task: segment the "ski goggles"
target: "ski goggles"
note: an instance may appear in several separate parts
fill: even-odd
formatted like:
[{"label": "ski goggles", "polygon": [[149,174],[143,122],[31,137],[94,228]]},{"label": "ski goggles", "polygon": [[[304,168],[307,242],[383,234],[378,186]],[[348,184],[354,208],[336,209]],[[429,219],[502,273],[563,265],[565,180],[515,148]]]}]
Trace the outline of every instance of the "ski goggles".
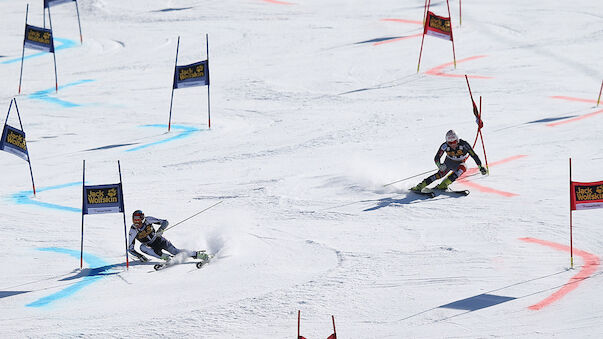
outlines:
[{"label": "ski goggles", "polygon": [[133,220],[134,224],[143,224],[145,220],[144,217],[133,217]]}]

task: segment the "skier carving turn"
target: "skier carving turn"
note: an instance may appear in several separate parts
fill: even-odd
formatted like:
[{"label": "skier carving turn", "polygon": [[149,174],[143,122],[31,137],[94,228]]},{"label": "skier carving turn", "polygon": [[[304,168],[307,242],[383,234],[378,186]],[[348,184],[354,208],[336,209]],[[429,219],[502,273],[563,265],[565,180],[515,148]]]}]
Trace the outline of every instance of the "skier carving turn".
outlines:
[{"label": "skier carving turn", "polygon": [[[487,169],[483,167],[481,161],[467,141],[458,138],[454,130],[449,130],[446,134],[446,141],[441,144],[434,158],[435,163],[438,168],[438,172],[424,179],[422,182],[411,188],[412,191],[419,192],[436,180],[445,176],[449,172],[453,172],[434,188],[441,190],[446,190],[450,184],[460,177],[467,169],[465,162],[470,155],[479,168],[482,175],[487,174]],[[443,164],[441,162],[441,157],[446,152],[446,157]]]},{"label": "skier carving turn", "polygon": [[[140,250],[153,257],[161,259],[167,262],[171,259],[170,255],[163,252],[164,250],[168,252],[172,255],[183,253],[192,258],[204,261],[209,260],[209,256],[203,251],[193,251],[176,248],[171,242],[162,236],[164,231],[169,225],[169,221],[149,216],[145,216],[141,210],[137,210],[133,212],[132,219],[133,223],[129,232],[129,243],[128,252],[145,262],[150,259],[135,250],[135,240],[141,241]],[[161,225],[156,231],[153,225],[155,224]]]}]

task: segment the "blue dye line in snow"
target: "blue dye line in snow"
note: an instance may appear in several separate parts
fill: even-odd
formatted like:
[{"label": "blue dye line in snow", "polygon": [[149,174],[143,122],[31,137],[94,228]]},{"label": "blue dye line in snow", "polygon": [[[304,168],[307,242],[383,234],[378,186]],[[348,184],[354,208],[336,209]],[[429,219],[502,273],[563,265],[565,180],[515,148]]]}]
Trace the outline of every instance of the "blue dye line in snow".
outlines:
[{"label": "blue dye line in snow", "polygon": [[[40,91],[34,93],[29,95],[28,98],[45,101],[56,104],[68,108],[82,106],[84,105],[74,103],[67,101],[54,97],[50,97],[49,94],[55,93],[55,88],[53,87],[48,89]],[[64,85],[59,86],[59,89],[65,88],[82,84],[94,81],[90,79],[84,79],[86,80],[81,80]]]},{"label": "blue dye line in snow", "polygon": [[[105,272],[113,267],[113,265],[108,265],[104,260],[90,254],[84,253],[83,258],[89,266],[99,267],[103,268],[102,272],[96,272],[93,276],[94,270],[90,270],[87,275],[85,275],[81,281],[77,282],[62,290],[37,300],[26,305],[28,307],[40,307],[47,306],[53,302],[70,296],[90,284],[100,279],[107,274],[115,274],[108,272],[104,275],[99,273]],[[39,248],[40,251],[53,252],[66,254],[76,258],[80,258],[80,251],[62,248],[50,247],[48,248]]]},{"label": "blue dye line in snow", "polygon": [[[76,208],[38,201],[31,199],[30,196],[34,194],[32,190],[26,190],[15,193],[11,195],[12,200],[17,204],[35,205],[41,207],[62,210],[66,211],[73,212],[81,213],[81,208]],[[51,190],[64,188],[73,186],[78,185],[82,185],[82,182],[73,182],[70,183],[42,188],[37,190],[37,192],[41,192]]]},{"label": "blue dye line in snow", "polygon": [[[199,131],[199,129],[193,127],[181,125],[172,125],[171,128],[180,130],[184,131],[172,137],[162,140],[139,146],[126,150],[126,152],[138,151],[139,150],[152,146],[172,141],[190,136],[193,133]],[[153,124],[149,125],[144,125],[141,127],[151,127],[162,128],[166,128],[169,126],[162,124]]]},{"label": "blue dye line in snow", "polygon": [[[55,44],[57,42],[61,43],[60,45],[56,46],[55,47],[55,53],[59,50],[70,48],[76,46],[76,43],[72,40],[54,37]],[[23,60],[38,57],[49,54],[48,52],[40,52],[38,53],[32,54],[30,55],[24,56]],[[22,61],[21,60],[21,56],[20,57],[11,59],[0,62],[0,64],[8,64],[18,62]]]},{"label": "blue dye line in snow", "polygon": [[[25,190],[14,193],[10,196],[14,203],[25,205],[34,205],[40,207],[65,211],[79,213],[81,213],[81,208],[77,208],[39,201],[32,199],[33,191],[31,190]],[[172,128],[184,131],[172,137],[162,140],[139,146],[126,150],[126,152],[131,152],[136,151],[159,144],[165,143],[190,136],[193,133],[199,131],[199,129],[193,127],[180,125],[173,125]],[[72,182],[69,183],[37,189],[37,192],[60,189],[78,185],[82,185],[82,182]],[[167,125],[157,124],[145,125],[141,127],[150,127],[167,128]]]}]

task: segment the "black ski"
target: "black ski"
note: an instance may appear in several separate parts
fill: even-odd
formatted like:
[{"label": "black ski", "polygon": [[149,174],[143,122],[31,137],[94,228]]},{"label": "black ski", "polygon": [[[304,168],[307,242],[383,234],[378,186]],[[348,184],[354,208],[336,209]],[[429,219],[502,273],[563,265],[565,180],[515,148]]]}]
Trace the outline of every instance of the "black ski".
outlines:
[{"label": "black ski", "polygon": [[[157,264],[156,264],[152,267],[157,271],[164,269],[168,267],[185,263],[186,262],[179,262],[171,261],[172,260],[165,262]],[[205,260],[201,260],[195,263],[196,267],[200,269],[201,268],[205,265],[210,262],[210,261],[213,257],[213,255],[208,255],[208,258]]]},{"label": "black ski", "polygon": [[434,198],[436,196],[435,192],[432,191],[428,189],[424,189],[420,191],[416,191],[412,190],[410,191],[420,195],[427,196],[427,197]]},{"label": "black ski", "polygon": [[442,190],[438,189],[434,189],[434,191],[437,191],[445,193],[459,194],[460,195],[466,196],[470,194],[470,191],[468,190],[456,190],[448,189]]}]

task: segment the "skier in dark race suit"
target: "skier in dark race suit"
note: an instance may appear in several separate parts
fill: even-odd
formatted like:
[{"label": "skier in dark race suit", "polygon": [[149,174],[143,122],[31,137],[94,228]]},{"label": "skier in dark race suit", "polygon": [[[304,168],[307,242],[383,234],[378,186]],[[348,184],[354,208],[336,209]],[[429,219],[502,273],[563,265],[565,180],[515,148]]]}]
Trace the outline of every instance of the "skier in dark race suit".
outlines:
[{"label": "skier in dark race suit", "polygon": [[[136,240],[141,241],[140,250],[143,252],[154,257],[167,261],[171,260],[171,256],[163,252],[163,249],[173,255],[180,253],[185,253],[186,255],[195,259],[208,260],[208,255],[203,251],[199,251],[181,250],[177,248],[168,240],[162,236],[163,232],[167,227],[169,223],[167,220],[160,219],[149,216],[145,217],[144,213],[140,210],[136,210],[132,216],[132,223],[129,233],[129,244],[128,251],[139,259],[144,262],[148,261],[148,258],[136,251],[134,245]],[[159,224],[160,226],[156,231],[152,224]]]},{"label": "skier in dark race suit", "polygon": [[[449,185],[461,176],[467,169],[465,162],[468,157],[471,156],[479,168],[482,175],[487,174],[487,169],[483,167],[479,158],[470,145],[464,139],[459,139],[457,135],[453,130],[449,130],[446,134],[446,142],[442,143],[437,152],[434,158],[435,163],[438,168],[438,172],[426,178],[419,184],[411,188],[412,191],[420,191],[434,181],[443,177],[450,171],[453,172],[434,188],[442,190],[447,189]],[[446,157],[444,163],[440,163],[441,157],[446,152]]]}]

